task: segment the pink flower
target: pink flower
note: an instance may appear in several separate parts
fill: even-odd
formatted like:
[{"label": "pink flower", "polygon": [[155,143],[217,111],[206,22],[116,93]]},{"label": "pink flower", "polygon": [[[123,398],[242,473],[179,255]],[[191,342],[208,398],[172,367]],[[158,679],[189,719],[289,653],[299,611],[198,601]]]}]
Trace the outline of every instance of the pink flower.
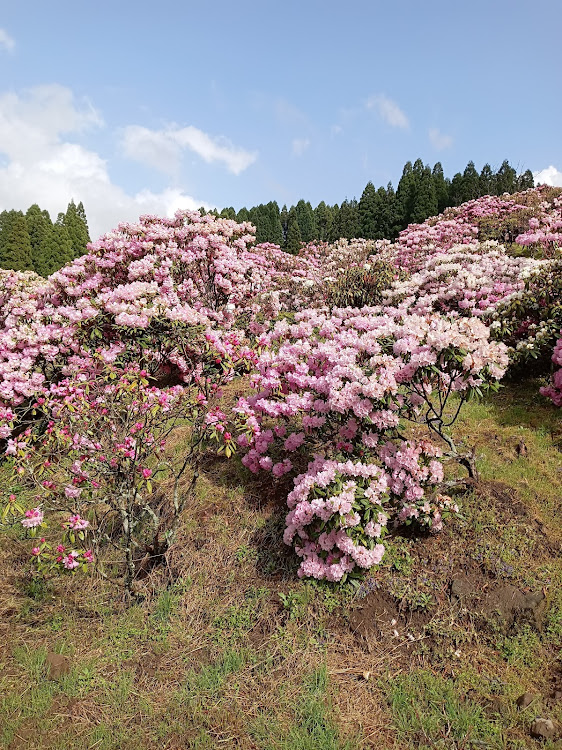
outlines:
[{"label": "pink flower", "polygon": [[31,554],[38,556],[41,554],[41,549],[38,547],[33,547],[31,550]]},{"label": "pink flower", "polygon": [[92,550],[86,550],[83,554],[83,558],[89,563],[93,562],[93,554]]},{"label": "pink flower", "polygon": [[82,530],[86,529],[89,525],[89,521],[80,517],[79,513],[74,515],[70,516],[68,520],[65,525],[70,529],[75,530]]},{"label": "pink flower", "polygon": [[63,558],[63,564],[66,570],[72,570],[79,566],[79,562],[76,558],[78,557],[78,552],[72,550],[67,556]]},{"label": "pink flower", "polygon": [[39,506],[25,512],[25,518],[21,520],[21,523],[24,528],[32,528],[40,526],[43,522],[44,515]]},{"label": "pink flower", "polygon": [[141,469],[141,473],[143,477],[143,478],[148,480],[152,475],[152,470],[148,468],[143,468],[145,469]]}]

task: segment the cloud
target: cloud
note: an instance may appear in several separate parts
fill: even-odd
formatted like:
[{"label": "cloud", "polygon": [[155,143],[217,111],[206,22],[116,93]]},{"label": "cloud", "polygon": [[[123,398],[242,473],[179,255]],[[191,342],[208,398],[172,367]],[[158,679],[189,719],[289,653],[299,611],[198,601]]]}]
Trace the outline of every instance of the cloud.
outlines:
[{"label": "cloud", "polygon": [[15,48],[15,41],[4,29],[0,28],[0,49],[3,49],[11,53]]},{"label": "cloud", "polygon": [[450,148],[453,144],[453,140],[452,136],[441,133],[439,129],[435,128],[430,128],[428,132],[430,141],[433,146],[436,150],[442,150]]},{"label": "cloud", "polygon": [[551,186],[562,187],[562,172],[553,166],[552,165],[542,170],[533,172],[534,181],[535,185],[546,184]]},{"label": "cloud", "polygon": [[173,174],[177,171],[184,149],[193,151],[208,163],[217,162],[222,163],[233,174],[238,175],[252,164],[257,158],[257,153],[236,147],[224,136],[213,137],[192,126],[181,128],[174,126],[157,131],[136,125],[125,128],[122,141],[125,155],[132,159],[158,169],[168,174]]},{"label": "cloud", "polygon": [[33,88],[20,95],[12,93],[0,95],[0,154],[5,155],[0,161],[0,210],[16,208],[25,211],[32,203],[37,203],[55,219],[58,212],[64,211],[71,198],[84,203],[93,240],[122,221],[135,220],[143,213],[172,215],[179,208],[194,209],[207,203],[185,194],[180,190],[168,188],[159,193],[144,189],[132,195],[111,180],[106,160],[94,151],[86,148],[75,141],[79,135],[89,129],[103,127],[103,120],[87,100],[77,101],[69,89],[56,85]]},{"label": "cloud", "polygon": [[367,109],[375,109],[380,117],[390,126],[406,130],[409,126],[408,118],[400,108],[397,103],[384,95],[372,95],[367,100],[366,105]]},{"label": "cloud", "polygon": [[292,142],[292,151],[293,155],[299,157],[303,155],[310,145],[310,140],[306,138],[295,138]]}]

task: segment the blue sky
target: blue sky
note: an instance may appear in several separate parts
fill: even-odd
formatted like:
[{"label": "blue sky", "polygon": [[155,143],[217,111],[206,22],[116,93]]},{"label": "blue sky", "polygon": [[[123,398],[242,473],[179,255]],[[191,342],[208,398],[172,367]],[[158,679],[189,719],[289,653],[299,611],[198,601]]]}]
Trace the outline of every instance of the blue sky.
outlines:
[{"label": "blue sky", "polygon": [[281,205],[304,199],[334,203],[360,195],[367,181],[396,186],[406,160],[441,161],[447,176],[463,169],[471,158],[479,169],[487,162],[497,168],[506,157],[515,168],[540,173],[543,180],[562,185],[562,62],[559,39],[562,17],[561,0],[389,1],[333,2],[329,0],[216,2],[100,0],[96,3],[4,1],[0,3],[0,208],[26,208],[35,201],[55,215],[73,198],[84,202],[93,236],[144,213],[169,213],[179,207],[252,205],[274,199]]}]

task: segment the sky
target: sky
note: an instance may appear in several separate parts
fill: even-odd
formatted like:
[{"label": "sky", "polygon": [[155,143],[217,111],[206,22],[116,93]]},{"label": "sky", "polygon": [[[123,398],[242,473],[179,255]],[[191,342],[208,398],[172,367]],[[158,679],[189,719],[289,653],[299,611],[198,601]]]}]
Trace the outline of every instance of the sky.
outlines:
[{"label": "sky", "polygon": [[440,162],[449,178],[473,159],[478,170],[486,163],[497,169],[505,158],[520,172],[531,168],[537,180],[562,186],[562,62],[559,39],[562,20],[561,0],[355,0],[348,2],[325,0],[215,0],[209,3],[186,0],[98,0],[94,3],[62,0],[0,0],[0,209],[25,209],[36,202],[54,218],[73,199],[84,203],[93,240],[122,221],[134,221],[142,214],[172,215],[179,208],[250,206],[274,200],[290,206],[302,198],[311,202],[341,203],[345,198],[360,197],[366,183],[397,185],[406,161]]}]

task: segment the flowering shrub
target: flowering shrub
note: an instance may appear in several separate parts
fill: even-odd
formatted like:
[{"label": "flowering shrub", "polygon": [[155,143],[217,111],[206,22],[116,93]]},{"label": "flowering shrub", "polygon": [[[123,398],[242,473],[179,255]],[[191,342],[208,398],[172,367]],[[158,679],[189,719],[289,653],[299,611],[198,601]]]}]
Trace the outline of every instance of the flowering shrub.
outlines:
[{"label": "flowering shrub", "polygon": [[535,267],[529,267],[522,276],[524,283],[523,288],[510,296],[496,307],[491,316],[491,328],[494,338],[501,340],[510,347],[510,358],[514,366],[534,364],[534,371],[545,372],[550,363],[552,352],[562,324],[562,258],[544,261],[535,261]]},{"label": "flowering shrub", "polygon": [[[451,393],[458,394],[456,413],[465,398],[494,386],[507,367],[506,347],[489,340],[489,330],[478,319],[408,316],[388,307],[383,317],[366,308],[362,310],[335,310],[332,315],[308,310],[297,315],[295,325],[281,320],[266,337],[271,347],[257,361],[257,374],[253,380],[257,395],[240,400],[237,409],[246,430],[237,440],[247,450],[242,462],[253,472],[270,471],[277,478],[289,473],[312,455],[321,456],[333,469],[326,484],[315,485],[320,457],[298,476],[289,504],[296,502],[287,519],[286,541],[295,542],[297,551],[303,558],[301,574],[341,578],[359,564],[354,556],[357,545],[367,550],[362,560],[374,560],[374,546],[365,537],[365,526],[371,519],[370,511],[392,515],[387,503],[405,518],[441,520],[432,509],[432,493],[444,477],[438,451],[426,441],[418,444],[406,442],[399,431],[402,418],[424,423],[449,446],[451,455],[459,456],[445,428],[456,418],[447,411]],[[340,484],[357,475],[370,482],[369,487],[363,482],[347,485],[350,494],[342,507],[332,499],[341,495]],[[368,490],[374,480],[378,483],[372,506],[361,507],[361,492]],[[331,546],[319,535],[328,529]],[[350,525],[343,517],[356,512]],[[347,536],[356,547],[351,547],[342,537]],[[321,492],[309,500],[309,492]],[[416,506],[421,499],[424,512]],[[368,469],[361,469],[367,459]]]},{"label": "flowering shrub", "polygon": [[525,275],[543,267],[544,261],[509,256],[502,245],[498,245],[494,240],[486,242],[452,246],[449,250],[430,254],[419,270],[403,281],[396,281],[390,290],[383,293],[386,303],[397,305],[405,311],[422,315],[433,312],[454,313],[465,315],[482,316],[493,311],[500,301],[523,289]]},{"label": "flowering shrub", "polygon": [[347,307],[360,308],[366,306],[373,306],[382,302],[384,290],[388,289],[396,279],[403,278],[405,274],[398,271],[395,265],[387,261],[379,260],[374,257],[371,262],[367,262],[360,266],[352,266],[345,271],[339,274],[334,282],[329,283],[326,293],[328,304],[332,307]]},{"label": "flowering shrub", "polygon": [[552,361],[558,368],[553,374],[550,385],[540,389],[541,394],[551,399],[556,406],[562,407],[562,329],[560,332],[560,337],[557,342],[552,357]]},{"label": "flowering shrub", "polygon": [[[31,552],[42,569],[58,565],[71,570],[92,559],[92,551],[74,549],[76,539],[82,540],[91,520],[92,545],[98,558],[104,543],[111,539],[111,544],[122,551],[125,565],[125,587],[130,591],[138,566],[147,552],[154,558],[161,558],[173,537],[181,512],[195,485],[202,448],[212,440],[228,453],[234,448],[233,438],[225,428],[224,414],[208,405],[220,385],[231,377],[234,368],[222,358],[220,370],[202,356],[198,370],[189,385],[160,388],[150,385],[146,372],[133,365],[118,368],[105,366],[96,373],[90,369],[51,387],[46,397],[41,397],[35,405],[46,417],[16,438],[8,438],[6,454],[12,459],[15,479],[29,490],[37,492],[41,506],[27,510],[21,524],[32,531],[43,524],[43,507],[51,513],[66,513],[70,515],[64,526],[65,536],[55,547],[44,540]],[[166,446],[173,431],[180,425],[186,425],[187,436],[183,453],[166,453]],[[164,499],[153,493],[153,478],[167,479],[172,485]],[[192,474],[188,491],[181,492],[179,482],[187,468]],[[10,503],[11,514],[18,509]]]}]

